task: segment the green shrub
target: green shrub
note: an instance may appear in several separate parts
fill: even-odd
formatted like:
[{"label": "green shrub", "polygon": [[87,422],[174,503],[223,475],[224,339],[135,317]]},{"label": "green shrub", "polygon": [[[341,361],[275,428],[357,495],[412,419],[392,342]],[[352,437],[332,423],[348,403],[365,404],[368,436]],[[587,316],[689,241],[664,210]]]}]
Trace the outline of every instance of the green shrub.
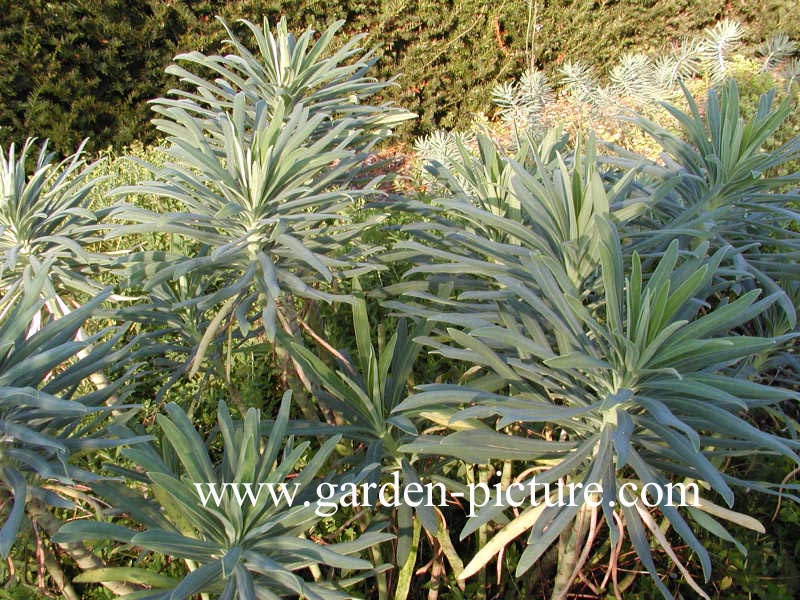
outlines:
[{"label": "green shrub", "polygon": [[173,54],[180,35],[187,28],[186,11],[166,3],[154,3],[143,0],[99,2],[94,0],[78,0],[74,2],[46,2],[42,0],[32,0],[19,3],[6,3],[3,8],[3,21],[0,30],[0,144],[6,145],[24,132],[52,139],[56,150],[69,153],[85,137],[91,137],[87,150],[96,150],[112,143],[119,146],[132,143],[136,139],[147,141],[154,138],[147,126],[150,116],[146,101],[158,94],[165,85],[164,67]]}]

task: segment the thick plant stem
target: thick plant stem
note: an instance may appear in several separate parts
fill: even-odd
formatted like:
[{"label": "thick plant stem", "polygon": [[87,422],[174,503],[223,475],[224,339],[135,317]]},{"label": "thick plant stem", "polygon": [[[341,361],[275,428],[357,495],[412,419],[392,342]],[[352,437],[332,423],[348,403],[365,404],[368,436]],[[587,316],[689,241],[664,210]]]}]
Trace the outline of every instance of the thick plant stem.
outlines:
[{"label": "thick plant stem", "polygon": [[441,580],[445,573],[442,555],[440,549],[438,549],[435,556],[432,561],[430,583],[427,600],[438,600],[441,586]]},{"label": "thick plant stem", "polygon": [[551,600],[564,600],[573,580],[587,530],[588,522],[588,514],[585,504],[579,510],[576,516],[572,527],[564,531],[559,537],[557,565]]},{"label": "thick plant stem", "polygon": [[[299,408],[305,418],[314,421],[319,420],[319,412],[315,407],[311,399],[313,387],[302,367],[294,358],[288,350],[276,344],[275,351],[282,366],[284,384],[292,390],[293,403]],[[288,336],[299,343],[303,343],[300,328],[294,307],[289,303],[278,306],[277,317],[281,327]]]},{"label": "thick plant stem", "polygon": [[[106,567],[103,561],[88,550],[82,543],[76,542],[68,543],[59,543],[58,547],[65,551],[75,562],[80,569],[84,571]],[[39,500],[33,498],[28,504],[27,508],[29,516],[36,521],[37,525],[51,538],[55,535],[61,526],[61,522],[53,516]],[[141,588],[122,582],[108,581],[110,582],[100,582],[103,586],[117,596],[122,596],[140,591]]]}]

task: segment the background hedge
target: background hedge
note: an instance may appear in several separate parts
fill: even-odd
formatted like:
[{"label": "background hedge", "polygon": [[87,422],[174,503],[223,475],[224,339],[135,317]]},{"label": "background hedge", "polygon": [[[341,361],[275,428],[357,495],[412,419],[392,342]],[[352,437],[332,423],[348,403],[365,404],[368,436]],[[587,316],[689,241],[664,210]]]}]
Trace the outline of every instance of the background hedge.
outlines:
[{"label": "background hedge", "polygon": [[[492,85],[516,77],[526,65],[526,32],[533,3],[525,0],[298,0],[288,9],[286,2],[257,0],[171,0],[74,0],[66,2],[0,0],[0,146],[32,135],[52,138],[58,150],[72,150],[83,137],[92,137],[90,149],[127,145],[135,139],[147,142],[153,138],[147,101],[176,83],[162,71],[177,52],[194,49],[215,53],[224,34],[214,15],[260,21],[262,14],[272,20],[285,13],[292,28],[321,27],[335,19],[346,18],[348,32],[368,32],[370,42],[384,48],[376,76],[389,77],[400,74],[393,100],[420,114],[421,119],[407,130],[408,134],[425,133],[436,127],[453,128],[467,124],[473,113],[486,110]],[[601,68],[627,50],[653,51],[729,16],[745,24],[752,43],[778,30],[800,38],[800,15],[793,0],[712,0],[701,2],[682,0],[567,0],[560,2],[539,1],[533,50],[537,66],[549,71],[568,58],[587,60]]]}]

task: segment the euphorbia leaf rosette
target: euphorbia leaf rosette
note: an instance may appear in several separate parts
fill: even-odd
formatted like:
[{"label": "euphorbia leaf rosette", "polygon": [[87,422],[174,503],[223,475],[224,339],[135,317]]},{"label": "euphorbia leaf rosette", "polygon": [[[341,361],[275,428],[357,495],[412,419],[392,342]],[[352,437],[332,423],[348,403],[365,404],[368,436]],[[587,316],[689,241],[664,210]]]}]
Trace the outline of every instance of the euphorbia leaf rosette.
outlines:
[{"label": "euphorbia leaf rosette", "polygon": [[[369,530],[351,542],[319,544],[305,534],[328,514],[329,502],[338,500],[336,495],[326,496],[323,507],[318,495],[319,475],[341,438],[331,436],[318,451],[309,454],[309,442],[296,443],[287,433],[291,395],[287,391],[269,435],[263,436],[259,411],[250,409],[242,420],[234,420],[225,404],[220,402],[217,413],[217,435],[205,442],[182,409],[173,404],[167,405],[167,415],[159,415],[157,422],[163,433],[160,452],[154,447],[141,447],[125,452],[144,475],[129,473],[152,491],[146,497],[137,495],[123,485],[103,487],[110,501],[126,498],[117,508],[143,524],[144,531],[135,531],[113,522],[74,521],[66,524],[59,533],[59,540],[110,538],[144,550],[184,561],[188,571],[182,579],[154,576],[145,569],[111,568],[96,576],[112,580],[145,581],[154,588],[139,598],[174,600],[190,598],[202,592],[224,599],[279,598],[290,594],[314,600],[344,599],[353,597],[344,590],[379,571],[357,555],[367,548],[391,539],[391,535]],[[306,568],[322,566],[357,574],[333,581],[315,581],[307,575]],[[213,459],[210,444],[219,442],[222,451],[218,461]],[[208,490],[208,484],[216,485],[219,502],[209,490],[204,500],[199,490]],[[224,484],[239,485],[241,499]],[[251,495],[240,487],[250,483]],[[264,486],[272,486],[269,494]]]},{"label": "euphorbia leaf rosette", "polygon": [[[670,245],[646,280],[638,253],[625,262],[615,227],[602,220],[599,258],[603,295],[589,302],[557,261],[532,252],[518,259],[517,268],[501,270],[493,264],[471,266],[473,272],[484,277],[486,291],[464,291],[447,315],[424,311],[442,326],[421,341],[444,356],[470,362],[481,375],[470,385],[426,385],[396,408],[394,412],[411,416],[436,409],[451,411],[449,434],[421,436],[400,449],[408,452],[451,456],[482,465],[494,460],[518,461],[523,472],[534,469],[536,484],[568,482],[591,488],[602,502],[588,507],[586,495],[578,494],[575,502],[529,505],[513,517],[506,513],[514,503],[531,501],[528,474],[512,490],[494,493],[484,509],[469,520],[461,535],[467,535],[490,520],[505,525],[467,567],[461,577],[472,575],[513,539],[527,532],[527,545],[517,565],[518,575],[529,569],[557,539],[575,535],[579,541],[587,532],[586,512],[602,510],[613,542],[623,533],[622,522],[635,549],[665,597],[672,597],[653,563],[648,535],[675,563],[689,585],[706,597],[641,499],[630,492],[647,487],[665,521],[701,561],[705,578],[710,577],[711,559],[694,532],[699,527],[727,539],[732,538],[714,516],[761,530],[760,523],[713,502],[716,495],[732,508],[737,487],[777,493],[778,487],[762,481],[743,481],[725,472],[726,458],[757,454],[783,455],[797,462],[798,441],[759,430],[748,421],[748,413],[799,396],[793,391],[757,384],[732,374],[730,367],[775,344],[780,340],[730,334],[774,303],[776,294],[760,299],[758,289],[728,301],[708,294],[716,270],[730,248],[724,248],[707,258],[700,253],[680,255],[677,241]],[[680,508],[672,483],[700,483],[687,508]],[[577,555],[558,585],[567,585],[580,566]],[[492,425],[496,432],[468,425],[476,420]],[[407,308],[422,313],[418,303]]]},{"label": "euphorbia leaf rosette", "polygon": [[94,210],[90,206],[90,193],[99,179],[92,174],[98,163],[87,165],[83,152],[84,142],[77,151],[60,162],[56,162],[56,153],[48,151],[48,140],[42,143],[34,160],[31,155],[36,148],[35,138],[28,138],[18,153],[13,143],[6,149],[0,148],[0,291],[3,297],[0,305],[10,302],[20,293],[26,269],[46,273],[41,296],[47,299],[51,314],[62,314],[72,308],[75,294],[97,295],[103,288],[94,280],[99,272],[97,267],[108,260],[92,247],[101,239],[100,222],[109,209]]}]

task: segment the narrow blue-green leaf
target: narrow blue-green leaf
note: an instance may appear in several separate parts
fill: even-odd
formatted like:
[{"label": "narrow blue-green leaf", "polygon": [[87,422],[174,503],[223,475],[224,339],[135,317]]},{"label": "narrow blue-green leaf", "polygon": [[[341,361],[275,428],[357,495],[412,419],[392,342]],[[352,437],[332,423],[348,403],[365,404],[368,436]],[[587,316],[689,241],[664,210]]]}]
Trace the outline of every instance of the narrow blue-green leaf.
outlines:
[{"label": "narrow blue-green leaf", "polygon": [[2,471],[5,482],[11,489],[13,493],[13,502],[5,522],[0,530],[0,556],[6,558],[15,542],[18,531],[24,517],[28,490],[24,477],[17,470],[10,466],[5,466]]}]

